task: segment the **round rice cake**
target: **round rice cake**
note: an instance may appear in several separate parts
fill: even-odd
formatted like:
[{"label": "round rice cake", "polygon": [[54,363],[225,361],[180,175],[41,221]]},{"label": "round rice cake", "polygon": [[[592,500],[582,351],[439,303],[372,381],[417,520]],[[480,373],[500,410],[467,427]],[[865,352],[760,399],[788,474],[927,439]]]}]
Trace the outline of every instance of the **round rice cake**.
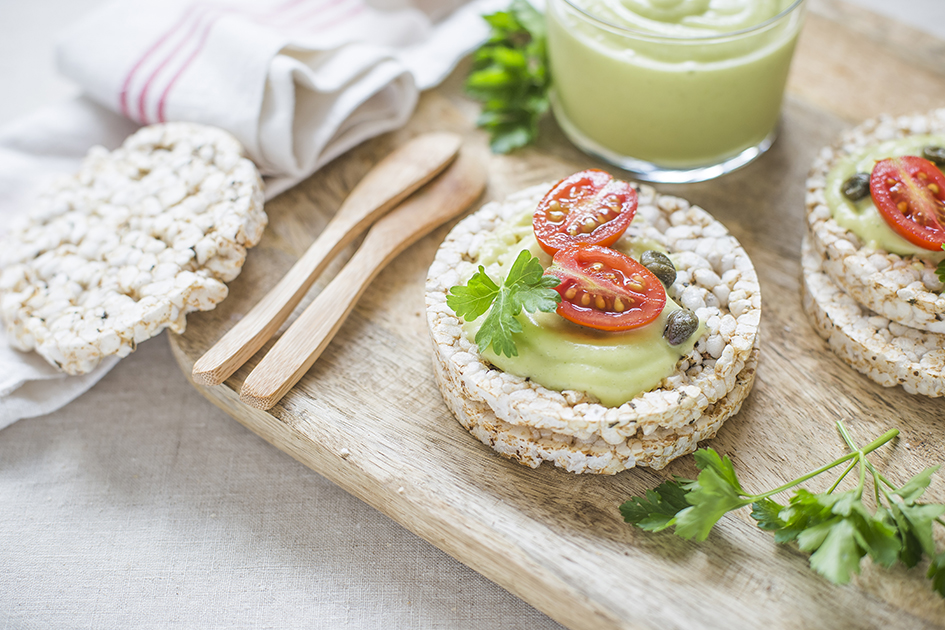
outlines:
[{"label": "round rice cake", "polygon": [[945,334],[945,298],[941,294],[943,285],[935,273],[936,263],[914,255],[903,256],[867,247],[857,235],[839,225],[833,218],[826,201],[825,190],[828,173],[841,158],[857,154],[878,143],[912,135],[945,133],[945,107],[926,114],[894,117],[882,116],[865,122],[844,134],[836,145],[822,149],[815,160],[807,181],[806,206],[811,245],[823,260],[823,271],[846,293],[875,313],[906,326]]},{"label": "round rice cake", "polygon": [[12,346],[24,351],[34,350],[67,374],[85,374],[108,355],[127,356],[138,344],[166,328],[183,333],[187,312],[211,309],[227,295],[226,284],[239,274],[248,249],[259,241],[267,223],[261,178],[236,139],[220,129],[188,123],[170,123],[141,128],[112,153],[99,146],[90,150],[77,173],[56,183],[39,199],[26,218],[7,235],[0,254],[0,315]]},{"label": "round rice cake", "polygon": [[885,388],[901,385],[909,393],[937,397],[945,395],[945,334],[924,331],[902,325],[871,311],[841,290],[823,270],[823,261],[806,236],[802,245],[803,305],[815,329],[837,355],[854,368]]},{"label": "round rice cake", "polygon": [[679,304],[697,313],[706,330],[690,354],[680,359],[674,371],[656,387],[617,407],[605,407],[593,396],[577,390],[552,391],[528,379],[498,370],[479,354],[477,346],[463,335],[462,322],[445,303],[450,287],[466,282],[478,268],[480,246],[504,223],[533,210],[552,184],[545,184],[518,192],[502,202],[491,202],[456,225],[443,242],[429,270],[426,285],[426,309],[434,350],[437,379],[445,401],[462,424],[482,441],[504,455],[534,468],[546,460],[571,472],[611,474],[640,465],[662,468],[672,459],[695,450],[698,441],[713,436],[723,421],[737,412],[751,388],[757,356],[756,344],[762,299],[754,267],[744,250],[722,225],[703,210],[677,197],[659,195],[649,186],[640,187],[637,215],[624,238],[641,237],[659,242],[669,253],[677,269],[677,279],[667,292]]}]

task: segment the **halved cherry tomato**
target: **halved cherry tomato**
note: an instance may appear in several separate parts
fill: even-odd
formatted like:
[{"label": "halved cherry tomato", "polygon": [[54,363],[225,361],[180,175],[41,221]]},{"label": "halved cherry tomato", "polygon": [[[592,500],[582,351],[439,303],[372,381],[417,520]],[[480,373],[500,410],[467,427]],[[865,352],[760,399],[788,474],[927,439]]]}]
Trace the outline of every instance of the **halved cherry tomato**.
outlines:
[{"label": "halved cherry tomato", "polygon": [[534,233],[542,249],[552,255],[561,248],[576,244],[611,245],[622,235],[630,224],[637,208],[637,193],[629,183],[615,179],[608,173],[595,169],[589,169],[572,175],[558,182],[545,196],[538,205],[533,218]]},{"label": "halved cherry tomato", "polygon": [[915,245],[932,250],[940,250],[945,242],[945,176],[928,160],[914,155],[881,160],[874,166],[870,180],[870,191],[874,202],[881,215],[893,230]]},{"label": "halved cherry tomato", "polygon": [[608,247],[589,245],[576,245],[559,250],[545,274],[557,277],[561,282],[556,288],[562,299],[557,308],[557,314],[575,323],[604,331],[622,331],[640,327],[656,319],[663,310],[666,300],[665,290],[659,279],[645,267],[625,254]]}]

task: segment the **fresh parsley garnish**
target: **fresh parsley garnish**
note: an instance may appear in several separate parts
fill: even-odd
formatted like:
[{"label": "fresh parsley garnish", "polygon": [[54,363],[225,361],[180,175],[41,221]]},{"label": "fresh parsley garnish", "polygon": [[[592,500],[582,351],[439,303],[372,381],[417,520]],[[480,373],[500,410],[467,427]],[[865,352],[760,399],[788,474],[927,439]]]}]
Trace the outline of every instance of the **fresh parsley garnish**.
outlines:
[{"label": "fresh parsley garnish", "polygon": [[[880,566],[891,567],[897,560],[911,568],[927,556],[931,559],[927,574],[935,591],[945,598],[945,553],[936,549],[933,534],[934,523],[944,526],[945,505],[919,502],[938,466],[927,468],[899,487],[877,471],[865,456],[898,435],[898,430],[892,429],[863,448],[858,448],[842,423],[837,421],[838,430],[852,452],[777,488],[758,494],[750,494],[741,487],[730,459],[721,457],[712,449],[701,449],[694,454],[700,473],[695,480],[676,478],[622,504],[619,509],[625,521],[647,531],[661,531],[674,526],[676,535],[688,539],[705,540],[712,528],[726,512],[752,505],[751,516],[761,529],[773,531],[777,543],[795,542],[800,550],[810,553],[810,567],[833,583],[844,584],[859,570],[861,558],[868,556]],[[842,473],[826,492],[814,493],[802,488],[796,489],[786,506],[770,498],[841,465],[846,464]],[[858,484],[851,491],[835,492],[842,479],[855,469],[859,472]],[[875,510],[870,510],[862,500],[868,475],[872,478]]]},{"label": "fresh parsley garnish", "polygon": [[537,138],[539,118],[548,110],[548,93],[550,78],[547,65],[545,25],[543,15],[525,0],[513,0],[508,10],[483,16],[491,27],[491,37],[474,53],[472,70],[466,82],[466,91],[473,98],[482,102],[484,106],[476,124],[490,133],[492,151],[505,153],[533,142]]},{"label": "fresh parsley garnish", "polygon": [[447,297],[447,305],[460,317],[470,322],[489,312],[476,334],[475,342],[483,352],[491,345],[496,355],[517,356],[518,352],[512,334],[523,332],[521,324],[516,318],[522,310],[550,312],[555,310],[562,297],[553,288],[561,282],[556,278],[543,275],[543,269],[538,259],[531,256],[527,250],[522,250],[514,261],[502,285],[497,285],[485,272],[482,265],[466,284],[452,287]]}]

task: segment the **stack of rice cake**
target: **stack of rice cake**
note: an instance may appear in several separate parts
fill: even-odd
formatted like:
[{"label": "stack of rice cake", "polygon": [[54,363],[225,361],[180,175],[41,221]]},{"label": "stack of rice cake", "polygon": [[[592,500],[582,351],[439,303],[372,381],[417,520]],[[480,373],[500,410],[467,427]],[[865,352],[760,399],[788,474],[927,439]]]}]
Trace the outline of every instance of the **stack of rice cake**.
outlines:
[{"label": "stack of rice cake", "polygon": [[[553,183],[522,190],[500,203],[491,202],[459,223],[444,240],[429,271],[426,286],[427,317],[434,348],[435,375],[446,404],[462,425],[483,443],[509,458],[535,469],[545,460],[574,473],[613,474],[639,465],[661,469],[675,458],[695,451],[700,441],[713,437],[725,420],[738,412],[753,383],[758,354],[756,342],[761,310],[761,295],[754,267],[745,251],[727,229],[705,211],[677,197],[659,195],[650,186],[640,186],[637,216],[623,238],[643,237],[661,244],[669,253],[677,269],[677,279],[667,290],[668,295],[697,314],[707,329],[693,349],[657,387],[617,407],[607,407],[583,391],[553,391],[529,379],[507,373],[490,364],[464,334],[461,321],[445,303],[450,287],[466,282],[478,267],[480,247],[502,224],[534,209]],[[487,267],[485,271],[498,280],[497,270]]]},{"label": "stack of rice cake", "polygon": [[945,297],[941,295],[943,286],[936,273],[936,263],[913,255],[903,256],[867,247],[857,235],[839,225],[832,217],[825,195],[828,174],[838,161],[882,142],[919,134],[945,134],[945,108],[926,114],[897,117],[883,116],[866,122],[849,131],[833,146],[822,149],[814,163],[807,181],[806,201],[808,228],[802,247],[803,297],[804,308],[818,333],[827,340],[831,349],[847,363],[879,384],[888,387],[900,385],[909,393],[937,397],[945,394]]}]

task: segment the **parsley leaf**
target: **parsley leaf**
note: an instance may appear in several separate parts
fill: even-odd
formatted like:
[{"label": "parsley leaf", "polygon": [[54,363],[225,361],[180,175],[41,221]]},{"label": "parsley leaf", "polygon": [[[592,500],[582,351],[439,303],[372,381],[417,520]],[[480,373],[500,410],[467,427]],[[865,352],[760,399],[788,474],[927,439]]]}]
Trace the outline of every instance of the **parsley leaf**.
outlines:
[{"label": "parsley leaf", "polygon": [[468,321],[474,321],[488,310],[500,289],[485,272],[484,267],[480,265],[478,270],[470,279],[465,286],[460,285],[452,287],[447,298],[447,305],[460,317]]},{"label": "parsley leaf", "polygon": [[550,83],[550,74],[547,69],[546,36],[543,15],[525,0],[513,0],[508,10],[483,16],[491,28],[490,38],[473,54],[473,67],[466,83],[466,93],[484,104],[476,124],[490,132],[492,150],[497,153],[506,153],[535,141],[538,133],[538,122],[548,108],[548,91]]},{"label": "parsley leaf", "polygon": [[933,589],[938,592],[940,596],[945,597],[945,551],[934,557],[927,572],[927,576],[932,582]]},{"label": "parsley leaf", "polygon": [[622,504],[619,509],[625,521],[638,526],[647,531],[661,531],[675,524],[675,518],[678,513],[690,505],[685,497],[686,491],[681,487],[681,482],[690,480],[677,480],[675,481],[666,481],[655,489],[647,490],[644,498],[635,497]]},{"label": "parsley leaf", "polygon": [[753,502],[751,516],[756,521],[759,528],[774,531],[782,530],[786,524],[780,517],[780,513],[784,508],[784,506],[768,498]]},{"label": "parsley leaf", "polygon": [[914,566],[920,561],[924,554],[934,557],[936,551],[933,536],[933,523],[935,519],[945,514],[945,505],[931,504],[909,504],[901,500],[892,499],[890,503],[890,510],[897,525],[902,542],[902,550],[900,558],[904,564],[910,567]]},{"label": "parsley leaf", "polygon": [[[833,583],[846,584],[859,569],[862,559],[867,555],[878,565],[890,567],[898,561],[911,568],[928,555],[931,559],[927,575],[935,591],[945,598],[945,552],[937,552],[933,530],[936,522],[944,526],[945,505],[919,502],[938,466],[928,468],[898,487],[877,472],[865,456],[897,435],[899,430],[890,430],[863,448],[856,447],[842,423],[837,422],[838,429],[852,451],[847,455],[774,489],[753,496],[742,488],[730,459],[710,449],[698,450],[694,456],[700,472],[696,480],[679,479],[665,482],[642,497],[634,497],[619,507],[625,521],[648,531],[659,531],[673,527],[676,535],[689,539],[704,540],[717,522],[728,512],[752,504],[751,516],[761,529],[773,531],[776,543],[795,543],[800,550],[810,553],[809,563],[812,569]],[[846,462],[845,470],[827,491],[816,494],[798,485]],[[876,507],[872,512],[862,500],[868,471],[875,485]],[[834,492],[842,479],[858,466],[859,481],[853,490]],[[776,502],[770,497],[794,488],[787,506]]]},{"label": "parsley leaf", "polygon": [[865,550],[857,543],[855,526],[850,520],[836,517],[801,533],[798,538],[798,547],[804,551],[813,551],[809,566],[835,584],[843,584],[848,582],[852,573],[859,572],[860,559],[865,555]]},{"label": "parsley leaf", "polygon": [[715,523],[727,512],[749,504],[753,501],[743,499],[740,486],[734,475],[734,470],[728,457],[721,459],[713,449],[703,449],[697,452],[696,462],[701,469],[696,481],[683,485],[687,492],[685,498],[691,505],[676,516],[676,534],[687,539],[705,540]]},{"label": "parsley leaf", "polygon": [[498,285],[486,274],[482,265],[465,286],[459,285],[451,288],[447,297],[447,305],[460,317],[468,321],[473,321],[488,312],[475,337],[476,343],[483,352],[491,346],[496,355],[517,356],[518,352],[512,335],[522,331],[521,323],[516,319],[523,309],[530,312],[553,312],[562,298],[553,288],[561,282],[556,278],[543,275],[544,271],[538,259],[531,256],[527,250],[523,250],[514,261],[502,285]]}]

